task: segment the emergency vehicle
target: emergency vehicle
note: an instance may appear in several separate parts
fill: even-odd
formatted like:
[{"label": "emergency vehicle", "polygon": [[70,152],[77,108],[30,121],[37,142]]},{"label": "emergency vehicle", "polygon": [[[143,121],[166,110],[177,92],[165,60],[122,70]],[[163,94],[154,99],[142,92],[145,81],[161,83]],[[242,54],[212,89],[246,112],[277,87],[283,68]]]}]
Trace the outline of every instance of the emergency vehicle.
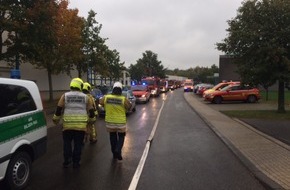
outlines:
[{"label": "emergency vehicle", "polygon": [[143,85],[147,85],[151,93],[152,94],[150,95],[155,97],[160,95],[160,78],[156,77],[145,77],[141,79],[141,82]]},{"label": "emergency vehicle", "polygon": [[176,81],[174,80],[169,80],[168,83],[168,89],[171,90],[175,90],[177,88],[176,85]]},{"label": "emergency vehicle", "polygon": [[26,80],[0,78],[0,136],[0,180],[4,180],[9,189],[23,189],[29,182],[31,174],[32,162],[41,156],[44,155],[47,149],[47,127],[45,115],[38,87],[34,82]]},{"label": "emergency vehicle", "polygon": [[164,79],[161,79],[160,82],[160,91],[161,93],[165,93],[169,90],[168,87],[168,80]]},{"label": "emergency vehicle", "polygon": [[193,92],[194,84],[194,83],[192,79],[186,79],[184,82],[183,89],[184,87],[184,92]]}]

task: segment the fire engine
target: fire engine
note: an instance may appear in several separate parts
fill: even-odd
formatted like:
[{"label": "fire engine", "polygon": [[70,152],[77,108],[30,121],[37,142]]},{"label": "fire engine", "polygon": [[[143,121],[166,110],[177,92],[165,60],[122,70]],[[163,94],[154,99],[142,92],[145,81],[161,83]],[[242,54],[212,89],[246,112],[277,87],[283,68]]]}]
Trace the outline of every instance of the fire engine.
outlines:
[{"label": "fire engine", "polygon": [[165,93],[169,90],[168,87],[168,80],[164,79],[161,79],[160,82],[160,93]]},{"label": "fire engine", "polygon": [[141,79],[141,83],[144,85],[147,85],[151,93],[152,94],[150,95],[155,97],[160,95],[160,78],[158,77],[145,77]]}]

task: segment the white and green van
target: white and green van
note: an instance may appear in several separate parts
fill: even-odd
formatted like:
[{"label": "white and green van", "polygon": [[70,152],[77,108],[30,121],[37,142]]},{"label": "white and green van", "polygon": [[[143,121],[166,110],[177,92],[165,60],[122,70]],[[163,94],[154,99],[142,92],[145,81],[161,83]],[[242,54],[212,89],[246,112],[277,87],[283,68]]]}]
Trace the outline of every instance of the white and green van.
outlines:
[{"label": "white and green van", "polygon": [[46,152],[47,144],[47,130],[46,119],[38,87],[33,81],[4,78],[0,78],[0,180],[5,180],[5,184],[11,189],[22,189],[28,184],[31,174],[32,162]]}]

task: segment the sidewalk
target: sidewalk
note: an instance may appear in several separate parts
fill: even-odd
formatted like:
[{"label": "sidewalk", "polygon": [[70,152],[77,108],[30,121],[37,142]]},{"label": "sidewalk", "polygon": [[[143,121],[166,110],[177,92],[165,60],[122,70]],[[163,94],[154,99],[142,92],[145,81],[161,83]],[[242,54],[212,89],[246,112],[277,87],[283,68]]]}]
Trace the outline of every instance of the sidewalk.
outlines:
[{"label": "sidewalk", "polygon": [[240,159],[251,171],[254,175],[273,189],[283,189],[290,190],[290,146],[257,130],[245,123],[239,120],[235,120],[208,106],[203,104],[191,93],[184,93],[185,99],[200,116],[225,143]]}]

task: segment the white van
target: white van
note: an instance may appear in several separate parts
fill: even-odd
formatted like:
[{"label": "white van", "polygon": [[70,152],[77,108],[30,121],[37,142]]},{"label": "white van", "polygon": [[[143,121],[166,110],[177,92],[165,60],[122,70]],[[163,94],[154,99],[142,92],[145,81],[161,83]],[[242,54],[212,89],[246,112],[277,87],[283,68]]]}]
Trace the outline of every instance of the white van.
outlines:
[{"label": "white van", "polygon": [[184,82],[184,86],[183,84],[184,88],[184,92],[193,92],[194,84],[193,80],[191,79],[186,79]]},{"label": "white van", "polygon": [[5,184],[11,189],[22,189],[28,184],[31,174],[32,162],[46,152],[47,144],[47,128],[46,119],[38,87],[33,81],[4,78],[0,78],[0,180],[5,180]]}]

